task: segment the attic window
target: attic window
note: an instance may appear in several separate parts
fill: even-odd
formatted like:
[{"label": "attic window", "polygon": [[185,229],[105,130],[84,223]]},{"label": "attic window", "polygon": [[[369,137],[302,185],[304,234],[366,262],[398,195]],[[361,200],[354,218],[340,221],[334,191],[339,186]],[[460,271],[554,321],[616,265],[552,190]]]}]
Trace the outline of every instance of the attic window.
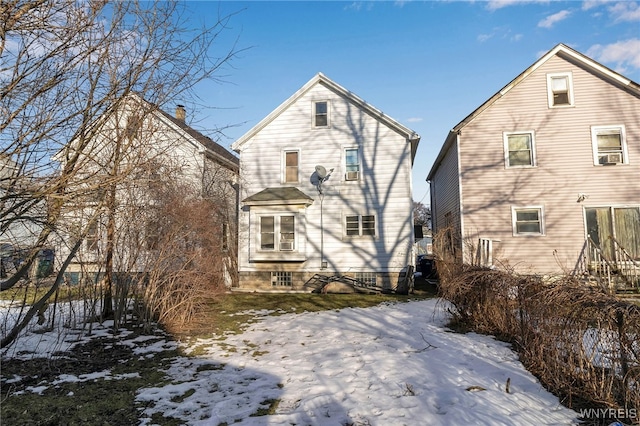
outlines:
[{"label": "attic window", "polygon": [[548,103],[550,108],[568,106],[572,106],[574,102],[573,96],[572,77],[572,73],[559,73],[555,74],[547,74]]},{"label": "attic window", "polygon": [[320,102],[315,102],[313,108],[314,113],[313,122],[313,127],[328,127],[329,123],[328,114],[328,102],[324,101]]},{"label": "attic window", "polygon": [[139,139],[141,131],[141,119],[138,115],[132,114],[127,118],[126,129],[126,136],[129,141],[133,141],[135,139]]}]

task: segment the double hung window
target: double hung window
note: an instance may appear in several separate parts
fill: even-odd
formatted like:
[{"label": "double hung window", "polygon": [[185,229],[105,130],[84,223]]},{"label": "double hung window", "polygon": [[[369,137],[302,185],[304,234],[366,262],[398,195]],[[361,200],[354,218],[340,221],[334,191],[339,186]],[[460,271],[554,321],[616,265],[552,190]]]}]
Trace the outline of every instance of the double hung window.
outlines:
[{"label": "double hung window", "polygon": [[507,167],[531,167],[535,166],[535,159],[534,136],[533,131],[529,131],[525,132],[504,133],[505,156]]},{"label": "double hung window", "polygon": [[299,151],[285,151],[284,154],[284,171],[283,169],[284,181],[286,183],[297,183],[299,180]]},{"label": "double hung window", "polygon": [[354,181],[359,180],[360,176],[360,157],[358,148],[345,148],[345,169],[346,171],[345,176],[345,180],[350,181]]},{"label": "double hung window", "polygon": [[260,216],[260,250],[265,251],[293,251],[295,248],[295,217],[292,215],[277,215],[273,216]]},{"label": "double hung window", "polygon": [[314,102],[313,107],[314,114],[313,117],[313,127],[329,127],[329,104],[325,101],[320,102]]},{"label": "double hung window", "polygon": [[542,207],[513,207],[512,212],[513,234],[516,235],[544,235],[543,222],[543,211]]},{"label": "double hung window", "polygon": [[593,149],[594,153],[594,164],[599,165],[609,165],[627,163],[626,154],[626,144],[624,126],[620,125],[614,126],[595,126],[591,128]]},{"label": "double hung window", "polygon": [[574,102],[573,96],[572,73],[557,73],[555,74],[547,74],[548,104],[550,108],[557,107],[572,106]]}]

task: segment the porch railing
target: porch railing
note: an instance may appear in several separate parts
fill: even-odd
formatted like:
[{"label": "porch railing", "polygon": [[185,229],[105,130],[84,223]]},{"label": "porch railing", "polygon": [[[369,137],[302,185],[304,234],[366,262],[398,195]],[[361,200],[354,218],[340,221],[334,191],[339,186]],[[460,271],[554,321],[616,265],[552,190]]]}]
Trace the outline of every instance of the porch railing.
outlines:
[{"label": "porch railing", "polygon": [[610,253],[605,253],[601,246],[596,243],[588,236],[582,254],[584,271],[595,277],[601,285],[606,286],[607,290],[611,291],[630,290],[640,290],[640,262],[634,259],[626,249],[620,245],[616,238],[610,237],[611,245]]}]

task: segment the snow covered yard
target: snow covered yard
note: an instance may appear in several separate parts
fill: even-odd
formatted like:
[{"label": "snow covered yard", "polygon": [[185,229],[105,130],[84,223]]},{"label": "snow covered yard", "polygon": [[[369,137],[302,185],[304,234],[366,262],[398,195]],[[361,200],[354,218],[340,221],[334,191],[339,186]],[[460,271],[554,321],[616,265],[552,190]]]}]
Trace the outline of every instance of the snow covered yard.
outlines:
[{"label": "snow covered yard", "polygon": [[[507,345],[488,336],[452,333],[446,329],[447,316],[444,303],[439,298],[405,303],[389,303],[370,308],[359,308],[269,316],[269,312],[254,312],[261,319],[239,335],[217,336],[182,345],[184,350],[193,356],[175,356],[166,372],[171,378],[171,383],[160,387],[139,389],[136,398],[141,407],[139,417],[141,424],[154,424],[150,417],[155,413],[182,419],[186,424],[201,425],[237,424],[242,425],[450,425],[475,424],[498,425],[562,425],[578,423],[577,413],[561,405],[558,398],[546,391],[531,374],[527,372]],[[155,352],[176,348],[168,339],[125,338],[124,343],[132,347],[137,357],[144,359]],[[80,377],[61,374],[56,383],[66,380],[104,380],[110,373],[105,370],[101,375]],[[41,392],[53,383],[44,383],[30,392]],[[40,349],[45,351],[44,338],[40,336]],[[511,392],[505,391],[509,379]]]}]

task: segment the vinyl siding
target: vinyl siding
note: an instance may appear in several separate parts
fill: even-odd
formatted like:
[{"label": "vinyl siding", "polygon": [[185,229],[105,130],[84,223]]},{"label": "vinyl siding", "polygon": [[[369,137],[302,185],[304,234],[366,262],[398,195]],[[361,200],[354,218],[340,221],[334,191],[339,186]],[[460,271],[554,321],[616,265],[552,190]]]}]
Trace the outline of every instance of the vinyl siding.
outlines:
[{"label": "vinyl siding", "polygon": [[452,217],[452,221],[451,225],[455,228],[459,238],[460,217],[459,176],[458,153],[458,145],[455,141],[447,152],[432,179],[430,186],[432,199],[431,204],[436,207],[433,212],[433,230],[436,234],[444,229],[447,225],[445,217],[446,213],[451,213]]},{"label": "vinyl siding", "polygon": [[[329,267],[324,273],[370,271],[387,272],[398,271],[409,263],[413,240],[411,184],[411,146],[404,136],[398,134],[321,84],[317,84],[241,146],[241,200],[266,188],[284,186],[295,186],[315,201],[303,211],[306,223],[305,262],[287,262],[276,264],[279,269],[294,271],[319,271],[321,262],[321,247]],[[275,264],[267,262],[251,262],[249,245],[252,240],[249,208],[241,206],[239,229],[239,272],[274,270]],[[376,237],[345,237],[343,227],[345,215],[376,215]],[[282,183],[282,151],[288,149],[299,149],[299,184]],[[361,181],[345,181],[344,152],[345,147],[359,147],[361,151]],[[323,165],[327,170],[334,169],[329,180],[323,184],[324,196],[322,216],[324,227],[324,247],[321,246],[322,233],[320,225],[321,201],[315,186],[310,181],[316,165]],[[312,128],[312,110],[314,101],[329,101],[330,128]]]},{"label": "vinyl siding", "polygon": [[[462,185],[462,209],[464,213],[465,234],[473,243],[479,237],[488,237],[499,241],[494,247],[494,257],[519,271],[548,274],[573,270],[585,240],[583,209],[590,206],[640,205],[640,98],[591,73],[585,69],[556,55],[541,66],[463,128],[460,146]],[[629,164],[610,166],[594,166],[590,126],[625,125],[629,158]],[[504,158],[503,132],[534,130],[537,164],[534,168],[506,168]],[[544,210],[544,236],[512,236],[511,206],[542,206]],[[572,72],[575,106],[566,108],[549,108],[547,102],[546,73]],[[583,202],[577,202],[580,193],[589,197]]]}]

